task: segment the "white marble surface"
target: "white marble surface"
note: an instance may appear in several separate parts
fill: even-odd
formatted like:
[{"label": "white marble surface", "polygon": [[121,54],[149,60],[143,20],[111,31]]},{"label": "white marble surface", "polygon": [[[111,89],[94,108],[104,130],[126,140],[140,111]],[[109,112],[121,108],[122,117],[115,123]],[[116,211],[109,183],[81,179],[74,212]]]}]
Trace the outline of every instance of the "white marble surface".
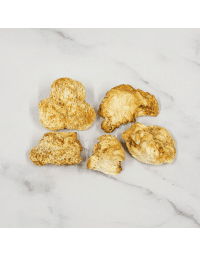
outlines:
[{"label": "white marble surface", "polygon": [[[163,29],[157,30],[133,29],[5,29],[0,29],[0,82],[1,86],[0,101],[1,140],[0,145],[0,227],[196,227],[200,227],[200,89],[200,29]],[[131,122],[116,129],[113,133],[123,144],[126,151],[126,158],[122,165],[123,171],[118,175],[113,177],[102,174],[98,172],[86,169],[86,163],[99,136],[104,134],[100,127],[103,119],[98,116],[92,127],[86,131],[77,131],[78,137],[84,148],[82,155],[84,161],[78,166],[49,166],[37,167],[29,160],[29,150],[37,144],[47,130],[39,124],[38,104],[41,99],[49,96],[51,83],[56,79],[62,77],[69,77],[82,82],[86,89],[86,99],[97,111],[98,107],[106,92],[113,87],[124,83],[151,93],[157,98],[160,106],[160,112],[158,117],[141,117],[136,120],[147,125],[161,125],[170,131],[176,142],[177,153],[175,161],[171,165],[167,164],[159,166],[149,165],[139,162],[130,156],[121,137],[122,132],[131,126]]]}]

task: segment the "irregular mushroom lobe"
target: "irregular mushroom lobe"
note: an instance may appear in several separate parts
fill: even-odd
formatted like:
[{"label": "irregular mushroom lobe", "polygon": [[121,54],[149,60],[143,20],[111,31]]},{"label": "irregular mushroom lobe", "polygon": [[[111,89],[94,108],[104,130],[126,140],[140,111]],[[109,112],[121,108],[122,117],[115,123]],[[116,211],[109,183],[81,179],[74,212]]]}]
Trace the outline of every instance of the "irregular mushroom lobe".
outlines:
[{"label": "irregular mushroom lobe", "polygon": [[78,141],[76,133],[74,132],[65,133],[61,132],[56,133],[52,132],[53,133],[46,133],[41,140],[38,145],[34,147],[31,151],[29,155],[30,159],[37,165],[41,166],[50,163],[54,165],[60,165],[67,164],[65,165],[77,164],[81,162],[82,160],[80,156],[81,150],[82,152],[82,147],[79,141]]},{"label": "irregular mushroom lobe", "polygon": [[66,111],[64,107],[60,104],[58,104],[54,101],[51,100],[47,98],[43,99],[45,100],[40,101],[39,106],[39,118],[42,125],[47,128],[53,131],[60,130],[65,128],[65,117]]},{"label": "irregular mushroom lobe", "polygon": [[52,84],[51,89],[50,97],[43,100],[39,103],[39,109],[40,121],[43,126],[53,131],[60,130],[65,128],[69,129],[84,130],[88,129],[92,124],[96,118],[96,114],[94,110],[85,100],[85,89],[81,83],[77,81],[73,80],[69,78],[62,78],[57,80]]},{"label": "irregular mushroom lobe", "polygon": [[122,170],[120,161],[123,161],[125,158],[125,154],[121,144],[116,137],[109,135],[105,135],[98,138],[98,142],[94,147],[93,153],[94,153],[89,159],[87,163],[87,168],[97,170],[105,173],[106,174],[115,175],[119,173]]},{"label": "irregular mushroom lobe", "polygon": [[122,124],[125,124],[129,122],[135,122],[137,117],[142,116],[148,115],[153,116],[157,116],[159,111],[159,107],[157,102],[154,96],[148,93],[141,90],[137,90],[133,88],[129,85],[121,85],[114,88],[107,92],[106,96],[100,105],[98,112],[99,116],[106,118],[102,123],[101,128],[106,132],[112,132]]},{"label": "irregular mushroom lobe", "polygon": [[169,132],[165,129],[161,127],[157,126],[148,126],[138,123],[134,123],[127,131],[123,132],[122,137],[126,142],[128,148],[133,157],[134,157],[140,161],[151,164],[159,165],[165,163],[172,163],[174,160],[176,152],[174,140]]},{"label": "irregular mushroom lobe", "polygon": [[[104,110],[98,110],[98,114],[100,113],[101,116],[105,117],[105,118],[104,122],[102,122],[102,129],[106,132],[111,132],[115,130],[115,128],[118,128],[121,124],[125,124],[132,121],[135,121],[135,113],[134,115],[135,108],[135,104],[131,104],[135,99],[136,98],[130,96],[129,93],[118,90],[117,89],[115,94],[110,96],[110,95],[112,91],[108,92],[108,96],[104,99],[102,103],[103,107],[99,107]],[[123,92],[123,96],[121,95]]]},{"label": "irregular mushroom lobe", "polygon": [[51,89],[50,98],[54,99],[52,100],[60,101],[64,103],[68,101],[70,99],[76,99],[80,100],[85,101],[85,89],[81,82],[67,78],[60,78],[53,82],[52,86],[51,84]]},{"label": "irregular mushroom lobe", "polygon": [[138,116],[137,114],[137,117],[141,116],[145,116],[147,115],[156,117],[158,115],[159,111],[159,106],[157,101],[155,97],[149,93],[147,92],[145,92],[139,89],[136,90],[140,93],[140,94],[142,97],[141,104],[139,106],[140,112]]}]

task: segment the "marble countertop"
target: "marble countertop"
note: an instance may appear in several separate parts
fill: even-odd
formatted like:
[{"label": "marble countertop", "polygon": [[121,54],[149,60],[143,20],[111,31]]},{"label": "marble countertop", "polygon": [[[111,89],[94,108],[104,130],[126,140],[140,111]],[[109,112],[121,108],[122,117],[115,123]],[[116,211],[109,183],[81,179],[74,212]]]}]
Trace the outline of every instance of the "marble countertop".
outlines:
[{"label": "marble countertop", "polygon": [[[0,81],[1,85],[0,102],[1,137],[0,150],[0,227],[195,227],[200,227],[200,94],[200,29],[0,29]],[[51,83],[59,77],[69,77],[82,82],[86,90],[86,101],[97,110],[100,103],[108,90],[115,86],[122,84],[130,84],[135,88],[139,88],[154,95],[159,102],[160,112],[158,117],[138,117],[137,121],[147,125],[157,125],[162,126],[169,130],[176,142],[177,155],[174,163],[158,166],[150,165],[139,162],[130,155],[121,136],[122,132],[130,127],[132,123],[121,126],[112,133],[121,141],[126,153],[126,158],[122,165],[122,172],[116,176],[109,176],[93,170],[87,170],[86,166],[87,160],[92,154],[93,147],[97,142],[98,137],[105,134],[100,126],[103,119],[98,116],[91,128],[86,131],[77,131],[78,138],[84,148],[81,155],[83,160],[79,165],[69,166],[56,166],[48,165],[41,167],[35,166],[29,159],[29,152],[39,141],[47,130],[39,123],[38,106],[39,100],[49,96]]]}]

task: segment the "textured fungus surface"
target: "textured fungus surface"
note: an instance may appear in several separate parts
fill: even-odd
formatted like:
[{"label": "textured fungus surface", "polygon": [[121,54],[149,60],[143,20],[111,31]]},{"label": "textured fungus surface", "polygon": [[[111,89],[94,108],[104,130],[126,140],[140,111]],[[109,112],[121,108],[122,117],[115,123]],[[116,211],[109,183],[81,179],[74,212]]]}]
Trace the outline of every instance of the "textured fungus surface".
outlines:
[{"label": "textured fungus surface", "polygon": [[131,122],[135,122],[137,117],[149,115],[150,116],[157,116],[159,112],[159,106],[157,101],[155,97],[149,93],[143,91],[139,89],[135,89],[129,85],[124,84],[113,88],[107,92],[105,97],[101,103],[98,111],[98,115],[105,118],[101,125],[101,127],[104,131],[108,133],[112,132],[122,124],[125,124]]},{"label": "textured fungus surface", "polygon": [[147,126],[143,124],[139,123],[134,123],[129,129],[123,132],[122,137],[126,142],[128,149],[132,155],[134,157],[138,160],[145,163],[159,165],[165,163],[171,163],[174,161],[176,153],[175,142],[168,130],[162,127],[158,126]]},{"label": "textured fungus surface", "polygon": [[33,163],[40,166],[46,165],[48,163],[55,165],[62,165],[64,164],[69,165],[81,163],[82,159],[80,155],[82,148],[81,143],[78,141],[76,132],[49,132],[45,134],[44,135],[43,137],[40,141],[38,145],[33,148],[30,152],[29,156]]},{"label": "textured fungus surface", "polygon": [[87,168],[97,170],[110,175],[115,175],[119,174],[122,169],[121,166],[121,161],[124,161],[125,157],[125,154],[122,146],[118,139],[114,136],[112,135],[104,135],[98,138],[98,142],[94,147],[93,153],[94,153],[89,159],[87,163]]},{"label": "textured fungus surface", "polygon": [[79,82],[68,78],[61,78],[53,82],[51,86],[51,90],[50,97],[44,99],[40,101],[39,106],[39,115],[40,123],[45,127],[53,131],[60,130],[65,128],[75,130],[85,130],[89,128],[93,123],[96,117],[96,114],[94,110],[85,100],[85,89],[83,85]]}]

